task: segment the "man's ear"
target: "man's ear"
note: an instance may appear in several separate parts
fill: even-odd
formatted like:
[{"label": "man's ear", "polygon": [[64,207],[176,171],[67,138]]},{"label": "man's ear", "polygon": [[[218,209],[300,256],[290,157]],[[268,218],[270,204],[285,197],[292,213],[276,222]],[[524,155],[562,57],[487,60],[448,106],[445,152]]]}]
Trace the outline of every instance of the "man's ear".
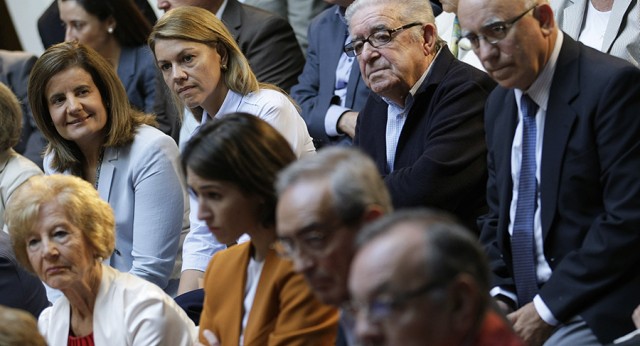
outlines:
[{"label": "man's ear", "polygon": [[544,3],[537,6],[533,11],[533,16],[537,19],[540,24],[540,26],[544,35],[547,36],[551,34],[555,26],[555,23],[553,11],[551,7],[548,3]]},{"label": "man's ear", "polygon": [[464,335],[470,331],[478,322],[479,309],[482,307],[478,298],[480,296],[479,287],[471,275],[463,273],[458,275],[450,285],[450,292],[452,319],[452,326],[459,335]]},{"label": "man's ear", "polygon": [[423,35],[424,43],[423,50],[426,56],[434,53],[435,46],[438,39],[437,29],[434,24],[428,23],[423,26]]}]

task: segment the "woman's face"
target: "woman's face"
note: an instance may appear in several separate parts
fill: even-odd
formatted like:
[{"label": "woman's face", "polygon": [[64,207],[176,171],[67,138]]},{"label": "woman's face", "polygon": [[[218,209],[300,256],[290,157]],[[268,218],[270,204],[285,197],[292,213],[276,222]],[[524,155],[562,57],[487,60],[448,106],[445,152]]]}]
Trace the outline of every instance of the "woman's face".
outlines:
[{"label": "woman's face", "polygon": [[29,260],[38,277],[52,288],[63,290],[91,277],[91,271],[95,269],[96,261],[90,247],[85,241],[82,231],[75,225],[71,223],[63,207],[57,201],[51,201],[40,206],[37,219],[30,233],[26,238],[26,247]]},{"label": "woman's face", "polygon": [[236,241],[243,233],[250,233],[260,225],[261,198],[248,195],[233,183],[219,180],[210,180],[202,178],[196,174],[189,168],[187,168],[187,182],[190,188],[197,198],[198,204],[198,218],[206,223],[209,229],[220,243],[227,244]]},{"label": "woman's face", "polygon": [[52,77],[46,85],[45,95],[52,121],[58,133],[64,138],[80,145],[92,143],[96,141],[102,141],[107,120],[107,112],[100,92],[89,73],[83,69],[76,66],[62,71]]},{"label": "woman's face", "polygon": [[100,52],[101,52],[106,45],[108,41],[112,39],[112,35],[108,32],[109,28],[115,29],[115,21],[111,18],[101,22],[97,17],[87,12],[77,1],[71,0],[58,0],[58,5],[60,13],[60,18],[65,26],[65,41],[72,41],[76,40],[80,43],[84,44]]},{"label": "woman's face", "polygon": [[226,64],[227,58],[220,55],[215,46],[210,46],[201,43],[177,39],[157,39],[155,46],[155,53],[158,66],[168,87],[190,108],[200,106],[213,116],[218,110],[225,98],[228,90],[223,79],[221,65]]}]

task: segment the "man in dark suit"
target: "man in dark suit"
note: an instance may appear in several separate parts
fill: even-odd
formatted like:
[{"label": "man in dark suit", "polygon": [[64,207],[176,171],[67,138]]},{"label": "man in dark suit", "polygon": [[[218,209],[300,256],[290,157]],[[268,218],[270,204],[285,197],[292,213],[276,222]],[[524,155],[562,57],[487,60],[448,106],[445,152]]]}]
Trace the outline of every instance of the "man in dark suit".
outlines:
[{"label": "man in dark suit", "polygon": [[157,0],[157,7],[165,12],[173,8],[184,6],[196,6],[209,10],[223,21],[237,42],[241,50],[249,62],[259,81],[274,84],[288,92],[295,83],[304,66],[305,60],[292,28],[286,20],[269,12],[251,6],[245,5],[235,0]]},{"label": "man in dark suit", "polygon": [[20,102],[23,110],[23,123],[20,141],[14,149],[18,152],[32,161],[42,168],[42,155],[46,142],[37,127],[31,113],[27,96],[27,87],[29,75],[36,60],[35,56],[29,53],[24,52],[0,50],[0,82],[8,86],[16,96]]},{"label": "man in dark suit", "polygon": [[324,0],[333,5],[314,18],[309,27],[308,34],[309,46],[307,52],[307,59],[302,73],[298,78],[298,84],[291,89],[291,97],[302,107],[302,115],[306,122],[311,135],[317,148],[331,144],[350,145],[355,132],[355,128],[358,111],[363,107],[370,92],[362,80],[356,58],[347,56],[343,49],[344,45],[348,42],[348,28],[344,18],[344,11],[354,0]]},{"label": "man in dark suit", "polygon": [[358,116],[355,143],[373,158],[390,191],[394,207],[428,206],[447,210],[459,217],[469,228],[476,229],[475,222],[477,217],[486,211],[486,148],[484,139],[483,112],[485,100],[495,84],[485,73],[455,59],[438,36],[429,2],[422,0],[399,1],[390,0],[372,4],[370,0],[356,0],[346,11],[352,42],[345,47],[347,52],[357,56],[363,78],[373,93]]},{"label": "man in dark suit", "polygon": [[640,71],[629,63],[584,46],[558,30],[549,1],[511,0],[461,0],[458,13],[466,43],[473,47],[490,76],[500,84],[487,100],[485,125],[487,136],[489,178],[487,196],[490,211],[481,222],[481,237],[490,258],[494,279],[492,293],[507,312],[516,310],[508,316],[517,332],[531,345],[546,344],[592,345],[606,343],[634,329],[631,319],[632,311],[640,302],[640,161]]}]

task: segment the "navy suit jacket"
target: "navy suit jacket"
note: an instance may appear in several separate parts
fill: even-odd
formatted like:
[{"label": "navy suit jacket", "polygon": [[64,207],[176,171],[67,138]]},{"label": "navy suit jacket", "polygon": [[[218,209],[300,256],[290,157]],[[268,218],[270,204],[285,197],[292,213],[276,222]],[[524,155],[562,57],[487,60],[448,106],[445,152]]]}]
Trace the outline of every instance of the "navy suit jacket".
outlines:
[{"label": "navy suit jacket", "polygon": [[133,107],[146,113],[155,114],[158,122],[158,128],[166,134],[170,135],[177,143],[180,127],[178,110],[174,105],[171,96],[165,91],[168,91],[156,65],[154,56],[148,46],[142,45],[134,47],[122,47],[118,67],[118,76],[125,88],[130,103]]},{"label": "navy suit jacket", "polygon": [[[542,155],[540,168],[541,218],[545,257],[552,270],[552,275],[538,292],[557,320],[566,321],[577,314],[583,318],[601,342],[606,343],[634,329],[631,320],[632,311],[640,302],[640,119],[640,71],[629,63],[584,46],[565,35],[551,86],[544,128]],[[517,108],[513,91],[498,86],[487,101],[486,116],[489,179],[487,195],[490,212],[480,223],[482,227],[481,240],[487,249],[494,278],[493,284],[515,292],[512,276],[512,264],[508,229],[510,204],[512,199],[511,148],[517,121]]]},{"label": "navy suit jacket", "polygon": [[[347,26],[336,13],[339,6],[335,5],[325,10],[314,19],[309,26],[308,37],[309,44],[307,52],[307,59],[302,73],[298,78],[298,84],[291,89],[291,97],[302,107],[302,115],[306,122],[310,133],[317,147],[338,142],[351,144],[351,139],[347,136],[328,137],[325,128],[325,118],[330,105],[340,103],[334,97],[336,71],[339,60],[343,52],[345,39],[348,34]],[[369,90],[362,79],[357,59],[354,59],[348,82],[345,103],[344,107],[357,111],[363,107],[369,95]]]},{"label": "navy suit jacket", "polygon": [[305,59],[290,24],[283,18],[269,12],[247,5],[242,4],[236,0],[228,0],[221,18],[235,39],[244,55],[248,60],[253,71],[260,82],[273,83],[288,92],[295,83],[304,66]]},{"label": "navy suit jacket", "polygon": [[20,102],[22,107],[23,112],[22,129],[20,141],[14,148],[17,152],[28,158],[42,168],[43,162],[42,155],[46,142],[36,125],[32,115],[28,100],[27,89],[29,75],[36,60],[34,55],[25,52],[0,50],[0,82],[8,86],[14,93]]},{"label": "navy suit jacket", "polygon": [[397,146],[393,172],[388,172],[386,160],[386,141],[387,103],[372,92],[358,118],[354,143],[373,158],[389,189],[394,208],[422,206],[439,208],[451,212],[477,233],[476,218],[486,212],[485,197],[487,173],[483,117],[485,101],[495,84],[486,74],[467,64],[456,60],[448,49],[442,49],[432,64],[430,72],[414,96],[415,100],[402,129]]}]

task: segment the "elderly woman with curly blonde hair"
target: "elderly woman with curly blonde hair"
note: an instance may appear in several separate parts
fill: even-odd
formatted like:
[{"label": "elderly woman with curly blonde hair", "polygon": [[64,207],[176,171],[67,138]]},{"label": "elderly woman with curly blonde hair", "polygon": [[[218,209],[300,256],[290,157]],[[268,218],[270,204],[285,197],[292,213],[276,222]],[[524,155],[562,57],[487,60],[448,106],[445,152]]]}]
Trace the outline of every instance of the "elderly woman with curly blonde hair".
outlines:
[{"label": "elderly woman with curly blonde hair", "polygon": [[65,295],[40,314],[38,326],[50,345],[191,345],[195,336],[195,326],[182,310],[157,286],[130,274],[120,272],[102,263],[102,259],[110,256],[115,246],[115,221],[113,212],[108,203],[102,200],[91,184],[77,177],[61,175],[32,177],[16,191],[6,214],[14,251],[19,262],[28,270],[34,273],[50,287],[60,290]]}]

